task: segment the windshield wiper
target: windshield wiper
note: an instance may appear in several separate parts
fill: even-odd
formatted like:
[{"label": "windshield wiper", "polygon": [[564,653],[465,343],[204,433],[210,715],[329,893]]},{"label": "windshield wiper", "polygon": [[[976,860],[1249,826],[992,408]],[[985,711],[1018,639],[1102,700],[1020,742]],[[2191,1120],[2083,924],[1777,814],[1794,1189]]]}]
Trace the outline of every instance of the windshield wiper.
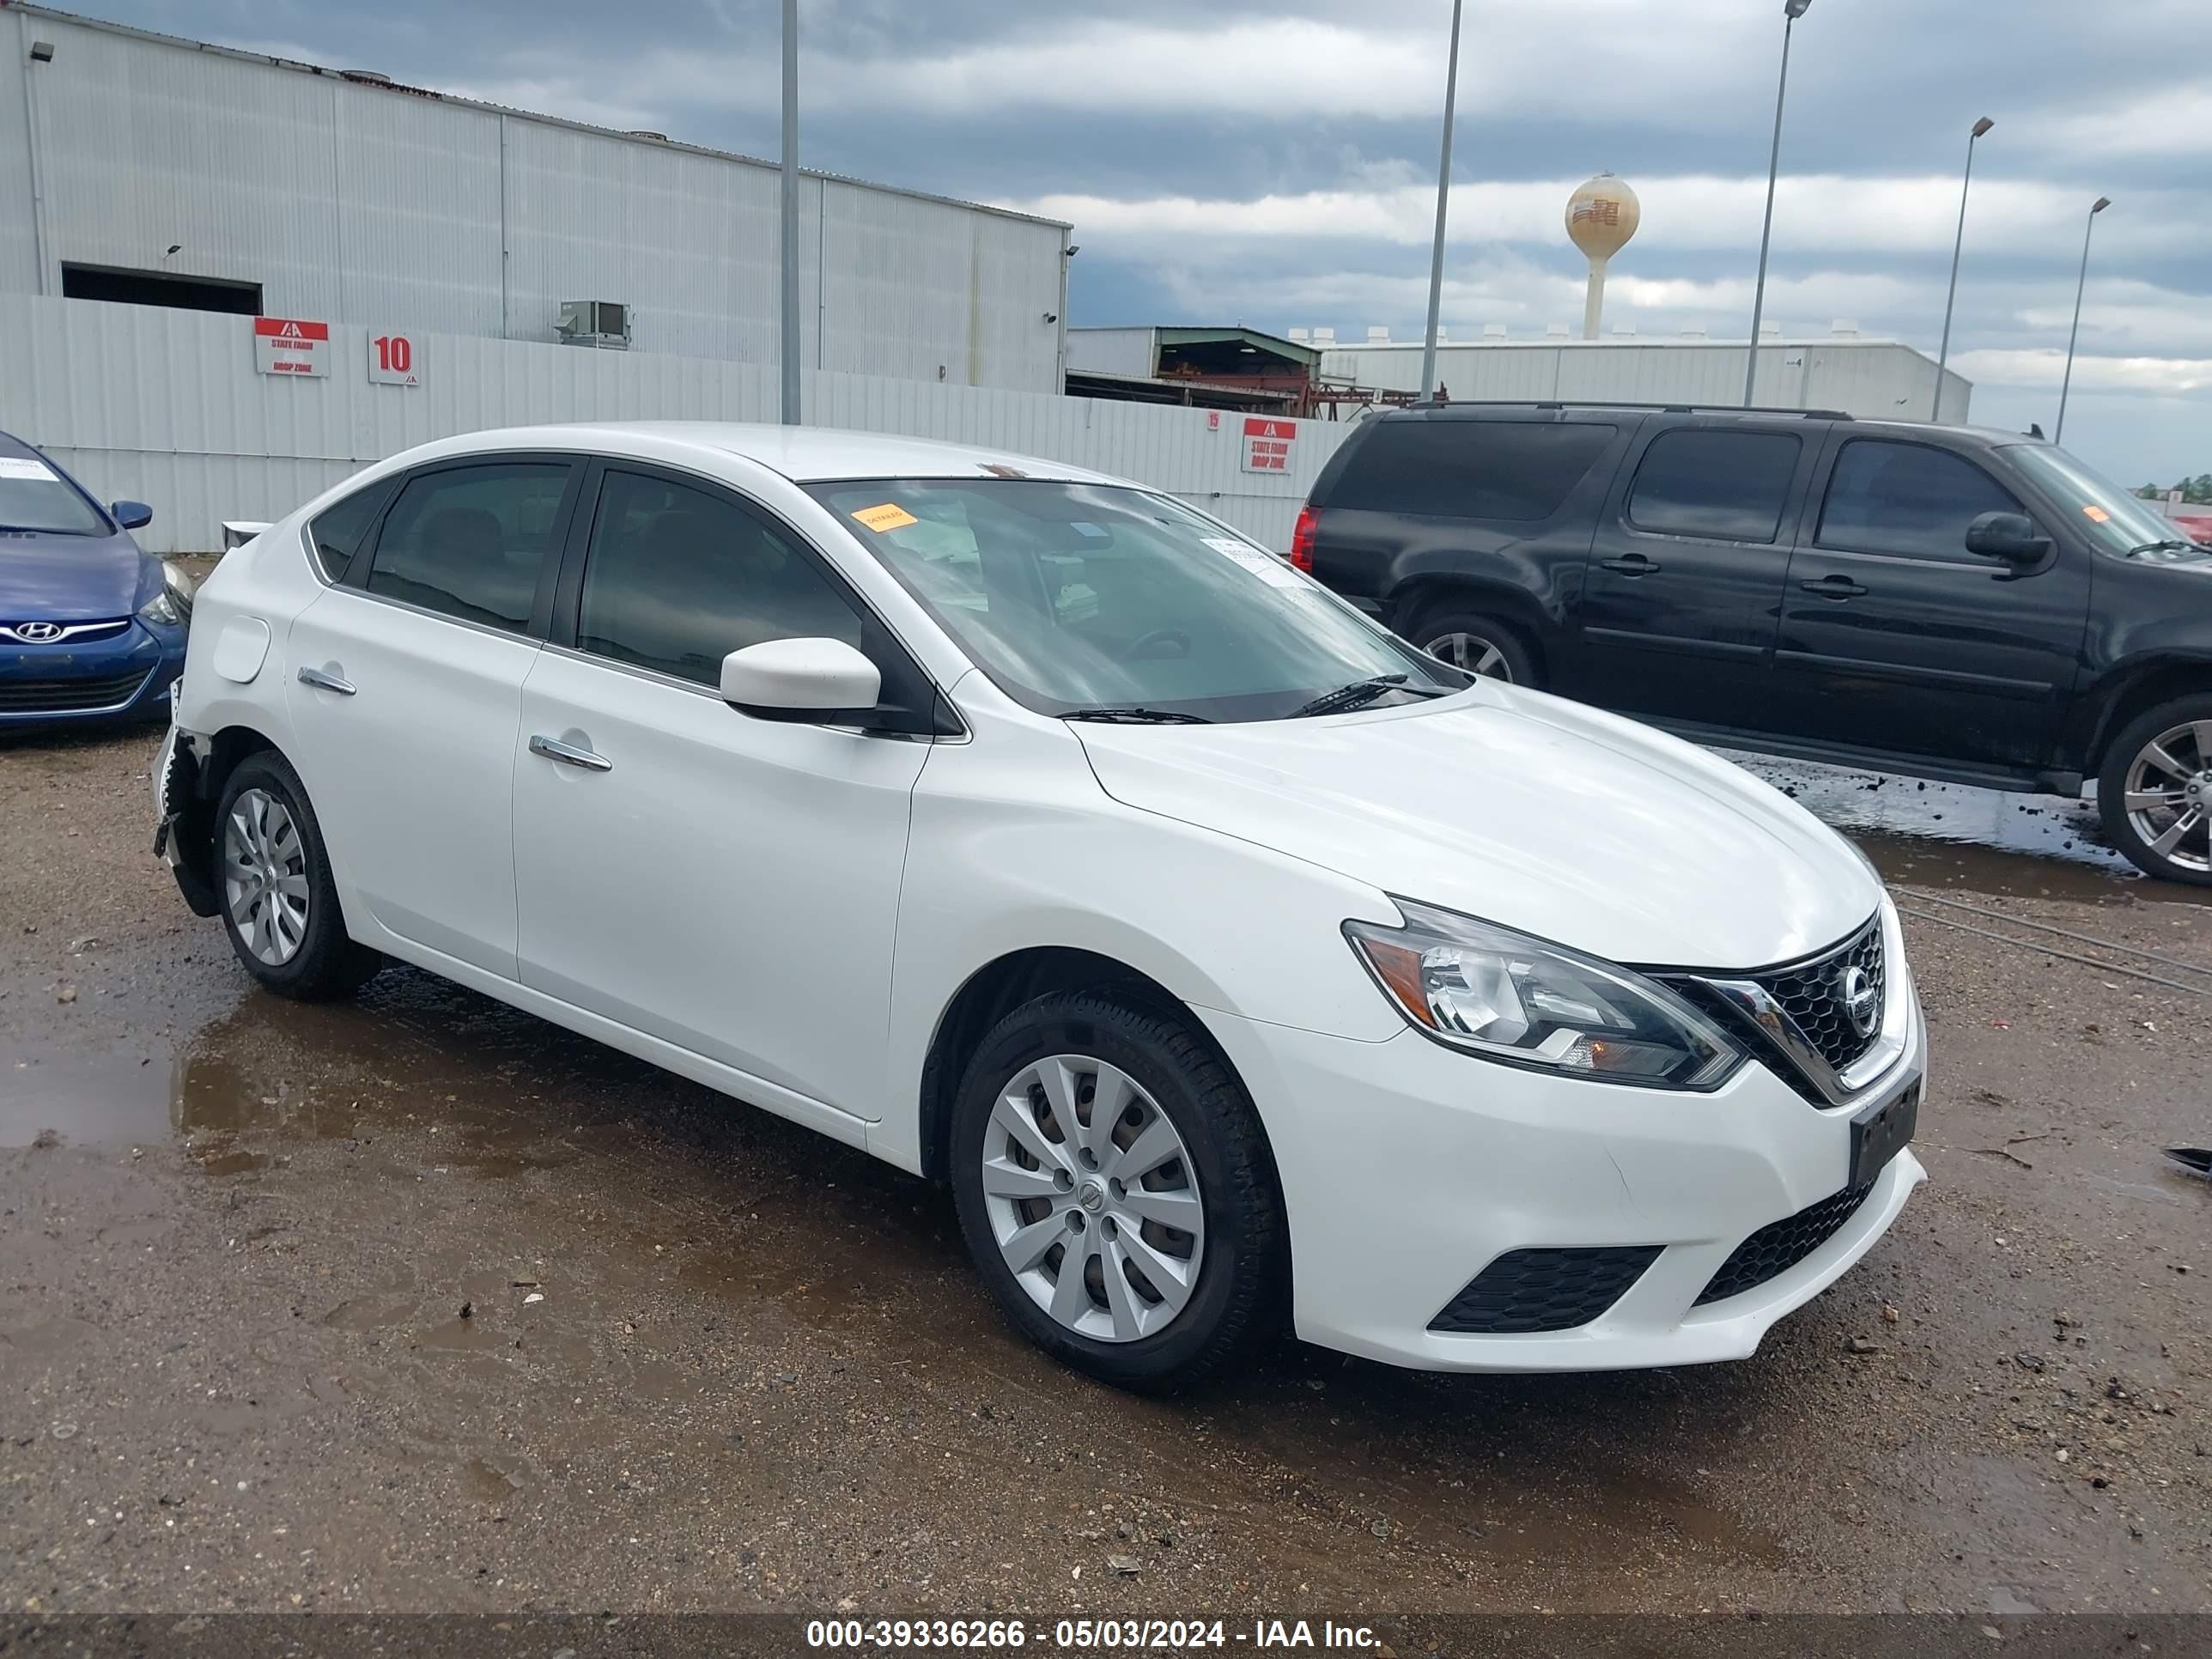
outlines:
[{"label": "windshield wiper", "polygon": [[1346,711],[1360,707],[1394,690],[1407,690],[1421,696],[1431,696],[1443,694],[1423,688],[1407,687],[1407,675],[1401,672],[1373,677],[1321,695],[1292,711],[1288,718],[1300,718]]},{"label": "windshield wiper", "polygon": [[1206,717],[1194,714],[1135,706],[1079,708],[1063,712],[1060,717],[1070,720],[1085,720],[1105,723],[1203,724],[1214,723]]},{"label": "windshield wiper", "polygon": [[2146,543],[2130,549],[2130,556],[2145,552],[2167,550],[2199,550],[2199,544],[2189,539],[2175,538]]}]

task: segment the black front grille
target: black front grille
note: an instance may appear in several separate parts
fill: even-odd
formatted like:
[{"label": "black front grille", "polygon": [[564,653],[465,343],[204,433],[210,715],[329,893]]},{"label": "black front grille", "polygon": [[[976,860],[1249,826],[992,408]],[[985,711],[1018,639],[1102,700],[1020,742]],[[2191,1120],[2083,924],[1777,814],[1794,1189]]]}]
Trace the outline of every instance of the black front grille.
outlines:
[{"label": "black front grille", "polygon": [[1563,1331],[1587,1324],[1609,1309],[1659,1255],[1661,1246],[1577,1249],[1522,1249],[1502,1255],[1474,1279],[1430,1322],[1429,1329],[1449,1334],[1497,1334]]},{"label": "black front grille", "polygon": [[1730,1297],[1754,1289],[1797,1264],[1821,1246],[1850,1219],[1872,1190],[1873,1182],[1847,1188],[1792,1215],[1768,1224],[1747,1238],[1729,1256],[1696,1300],[1699,1305]]},{"label": "black front grille", "polygon": [[1848,942],[1820,957],[1788,969],[1754,976],[1808,1040],[1837,1072],[1842,1071],[1865,1053],[1879,1033],[1879,1026],[1863,1035],[1855,1027],[1846,1005],[1843,982],[1853,967],[1863,971],[1878,1012],[1884,1006],[1885,985],[1883,936],[1878,915]]},{"label": "black front grille", "polygon": [[129,702],[144,683],[149,671],[141,669],[114,678],[52,680],[0,680],[0,714],[79,712],[115,707]]}]

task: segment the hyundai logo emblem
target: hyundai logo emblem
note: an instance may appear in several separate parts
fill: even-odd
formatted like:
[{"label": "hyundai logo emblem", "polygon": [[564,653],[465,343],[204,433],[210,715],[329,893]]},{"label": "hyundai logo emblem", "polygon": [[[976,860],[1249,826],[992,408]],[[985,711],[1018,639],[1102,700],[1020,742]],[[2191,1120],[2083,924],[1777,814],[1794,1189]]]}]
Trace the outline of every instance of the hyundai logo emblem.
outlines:
[{"label": "hyundai logo emblem", "polygon": [[46,642],[59,638],[64,630],[59,623],[45,621],[33,621],[15,624],[13,630],[18,639],[28,642]]},{"label": "hyundai logo emblem", "polygon": [[1847,968],[1839,978],[1838,991],[1854,1030],[1862,1038],[1871,1036],[1878,1027],[1881,1013],[1879,991],[1864,969],[1855,965]]}]

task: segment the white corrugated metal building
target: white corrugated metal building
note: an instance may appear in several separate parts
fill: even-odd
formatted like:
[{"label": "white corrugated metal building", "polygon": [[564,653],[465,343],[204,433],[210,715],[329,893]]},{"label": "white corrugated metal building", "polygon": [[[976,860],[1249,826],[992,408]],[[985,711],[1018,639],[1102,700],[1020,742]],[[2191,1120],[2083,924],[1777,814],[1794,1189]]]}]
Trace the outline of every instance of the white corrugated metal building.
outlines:
[{"label": "white corrugated metal building", "polygon": [[[214,295],[212,308],[394,330],[551,342],[564,301],[614,301],[629,307],[633,351],[772,364],[778,352],[779,177],[773,163],[499,108],[341,71],[173,39],[27,5],[0,9],[0,293],[113,298],[118,291]],[[802,181],[800,248],[805,368],[1021,391],[1057,392],[1064,368],[1066,224],[814,173]]]},{"label": "white corrugated metal building", "polygon": [[[1747,341],[1617,337],[1597,340],[1443,340],[1437,349],[1437,380],[1455,400],[1549,399],[1731,405],[1742,404]],[[1938,367],[1931,358],[1900,342],[1860,337],[1844,324],[1823,337],[1785,337],[1763,331],[1753,402],[1769,407],[1837,410],[1861,418],[1929,419],[1932,411]],[[1419,390],[1423,347],[1420,340],[1347,342],[1311,339],[1322,351],[1322,374],[1386,390]],[[1946,368],[1941,416],[1948,422],[1968,420],[1972,383]]]}]

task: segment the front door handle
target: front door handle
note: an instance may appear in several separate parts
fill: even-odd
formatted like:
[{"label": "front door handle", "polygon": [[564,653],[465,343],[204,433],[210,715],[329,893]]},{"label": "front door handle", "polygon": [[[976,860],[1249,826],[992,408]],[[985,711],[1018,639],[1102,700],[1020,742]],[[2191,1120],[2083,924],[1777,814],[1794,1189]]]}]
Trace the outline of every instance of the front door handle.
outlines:
[{"label": "front door handle", "polygon": [[1601,560],[1602,568],[1632,577],[1636,577],[1659,572],[1663,567],[1639,554]]},{"label": "front door handle", "polygon": [[301,684],[349,697],[356,694],[356,687],[338,675],[310,666],[302,666],[298,670],[297,678]]},{"label": "front door handle", "polygon": [[1827,599],[1840,600],[1864,595],[1870,590],[1842,574],[1831,574],[1821,579],[1801,580],[1800,586],[1803,590]]},{"label": "front door handle", "polygon": [[612,770],[612,762],[593,751],[540,735],[532,735],[528,741],[528,749],[532,753],[558,763],[598,772]]}]

